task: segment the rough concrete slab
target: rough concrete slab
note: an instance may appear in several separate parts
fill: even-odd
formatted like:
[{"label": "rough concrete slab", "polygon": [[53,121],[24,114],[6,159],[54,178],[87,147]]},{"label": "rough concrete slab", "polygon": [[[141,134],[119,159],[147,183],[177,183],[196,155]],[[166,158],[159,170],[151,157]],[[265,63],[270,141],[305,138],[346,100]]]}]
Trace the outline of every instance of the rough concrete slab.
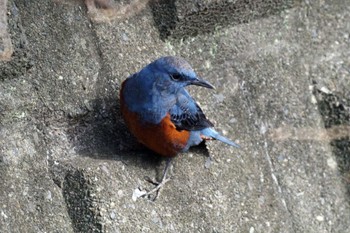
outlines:
[{"label": "rough concrete slab", "polygon": [[13,2],[1,1],[0,14],[2,15],[0,25],[0,53],[2,53],[0,60],[0,80],[7,79],[15,78],[20,76],[27,72],[32,66],[32,61],[30,57],[30,52],[27,48],[28,44],[27,38],[22,24],[20,15],[17,6]]},{"label": "rough concrete slab", "polygon": [[249,22],[262,18],[271,16],[277,14],[283,10],[298,6],[301,2],[298,0],[273,0],[269,1],[259,0],[237,0],[233,1],[221,0],[189,1],[183,0],[177,1],[159,0],[150,1],[150,6],[153,14],[154,22],[160,33],[160,37],[163,39],[168,39],[172,38],[179,39],[186,39],[200,34],[211,33],[218,29]]},{"label": "rough concrete slab", "polygon": [[7,25],[7,0],[1,0],[0,3],[0,61],[9,61],[13,52],[13,50],[10,36],[8,32]]},{"label": "rough concrete slab", "polygon": [[[162,37],[156,25],[152,5],[132,17],[107,23],[92,22],[83,3],[75,0],[70,4],[64,4],[59,1],[29,1],[17,0],[8,2],[9,9],[18,11],[16,20],[9,18],[9,31],[23,37],[14,36],[13,45],[19,44],[20,38],[26,38],[26,49],[14,45],[17,62],[29,56],[30,66],[13,76],[3,72],[0,78],[0,174],[0,232],[7,232],[233,232],[346,232],[349,224],[349,137],[346,133],[349,125],[349,60],[350,8],[344,1],[303,3],[242,23],[232,24],[182,39]],[[143,177],[159,177],[165,163],[154,154],[138,144],[126,129],[119,112],[118,91],[121,81],[161,55],[177,55],[186,58],[197,72],[216,86],[216,90],[212,92],[198,88],[190,89],[207,115],[225,135],[237,141],[243,148],[238,150],[213,141],[178,156],[171,171],[172,178],[155,203],[147,199],[132,200],[135,189],[152,188]],[[0,69],[8,70],[6,64],[1,64]],[[328,136],[322,137],[317,133],[323,131]],[[308,128],[310,132],[307,138],[303,136]]]}]

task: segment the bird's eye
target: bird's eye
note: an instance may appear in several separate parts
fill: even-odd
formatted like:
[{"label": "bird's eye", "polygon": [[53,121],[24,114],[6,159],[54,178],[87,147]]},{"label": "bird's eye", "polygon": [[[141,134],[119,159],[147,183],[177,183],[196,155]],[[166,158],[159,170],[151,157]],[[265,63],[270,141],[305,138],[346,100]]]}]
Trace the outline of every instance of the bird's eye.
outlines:
[{"label": "bird's eye", "polygon": [[179,74],[174,74],[170,75],[172,80],[176,81],[180,81],[182,78],[183,77]]}]

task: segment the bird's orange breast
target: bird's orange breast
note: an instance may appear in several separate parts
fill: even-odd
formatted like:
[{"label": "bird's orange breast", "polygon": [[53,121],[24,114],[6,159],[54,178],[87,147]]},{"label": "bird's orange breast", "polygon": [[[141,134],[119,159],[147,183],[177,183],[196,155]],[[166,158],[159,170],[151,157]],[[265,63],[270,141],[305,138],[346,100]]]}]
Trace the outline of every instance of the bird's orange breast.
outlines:
[{"label": "bird's orange breast", "polygon": [[171,121],[169,113],[166,115],[159,124],[152,124],[143,122],[139,115],[137,113],[129,111],[124,101],[123,94],[122,96],[123,86],[120,96],[121,111],[124,119],[129,129],[136,138],[143,144],[160,155],[168,157],[172,157],[184,149],[190,136],[190,132],[185,130],[178,131],[175,126]]}]

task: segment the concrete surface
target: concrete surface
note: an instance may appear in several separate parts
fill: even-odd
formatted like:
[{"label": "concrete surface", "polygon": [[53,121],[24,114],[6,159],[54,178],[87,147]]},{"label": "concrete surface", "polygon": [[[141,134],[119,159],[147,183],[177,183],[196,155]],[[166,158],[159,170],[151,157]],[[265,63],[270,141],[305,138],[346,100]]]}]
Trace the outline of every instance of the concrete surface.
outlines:
[{"label": "concrete surface", "polygon": [[7,17],[7,0],[1,0],[0,3],[0,61],[9,61],[12,55],[13,51],[13,49],[10,36],[8,32]]},{"label": "concrete surface", "polygon": [[[208,7],[196,7],[183,1],[161,1],[162,7],[153,2],[133,15],[108,22],[97,23],[89,18],[86,7],[82,1],[43,0],[39,1],[8,0],[8,27],[14,50],[11,60],[0,64],[0,232],[300,232],[347,232],[350,221],[349,201],[350,185],[350,97],[350,37],[350,5],[343,1],[271,1],[273,12],[261,1],[254,8],[251,1],[233,1],[203,1]],[[197,72],[216,86],[215,92],[193,87],[189,89],[200,103],[204,111],[220,131],[240,144],[242,149],[230,148],[215,141],[209,142],[177,157],[171,172],[172,178],[155,202],[145,199],[133,199],[134,190],[152,188],[144,177],[159,177],[165,162],[137,143],[127,130],[119,113],[118,92],[121,81],[151,61],[163,55],[176,55],[186,58]],[[181,25],[191,26],[191,14],[206,16],[206,11],[215,11],[231,4],[239,3],[251,11],[236,10],[248,20],[230,22],[230,18],[207,20],[209,30],[196,28],[194,37],[188,28],[181,34]],[[176,20],[162,19],[164,8],[174,9],[170,13]],[[115,2],[115,7],[125,7],[129,2]]]}]

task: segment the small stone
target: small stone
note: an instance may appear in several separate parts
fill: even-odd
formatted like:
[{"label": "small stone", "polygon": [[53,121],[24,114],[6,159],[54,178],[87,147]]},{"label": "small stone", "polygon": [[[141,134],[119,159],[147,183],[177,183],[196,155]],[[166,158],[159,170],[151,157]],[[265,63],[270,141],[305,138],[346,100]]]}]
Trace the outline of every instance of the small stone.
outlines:
[{"label": "small stone", "polygon": [[267,129],[266,125],[263,123],[262,123],[260,127],[260,134],[264,135],[266,133]]},{"label": "small stone", "polygon": [[141,190],[138,188],[136,188],[133,193],[132,198],[133,202],[134,201],[138,200],[136,199],[147,193],[145,190]]},{"label": "small stone", "polygon": [[330,168],[334,170],[337,169],[337,162],[333,159],[335,158],[331,157],[327,159],[327,164]]},{"label": "small stone", "polygon": [[9,218],[8,217],[2,210],[1,212],[1,216],[5,219]]},{"label": "small stone", "polygon": [[115,208],[115,202],[111,202],[109,206],[113,208],[114,206]]},{"label": "small stone", "polygon": [[311,103],[313,104],[317,104],[317,100],[315,96],[313,94],[311,97]]},{"label": "small stone", "polygon": [[324,220],[324,216],[320,215],[318,215],[317,217],[316,215],[316,220],[320,222],[323,222]]},{"label": "small stone", "polygon": [[109,169],[104,165],[102,165],[101,168],[102,171],[108,175],[109,175]]},{"label": "small stone", "polygon": [[116,214],[113,210],[110,214],[110,217],[113,221],[116,217]]},{"label": "small stone", "polygon": [[130,40],[129,39],[129,38],[127,34],[126,33],[122,33],[121,36],[121,40],[125,42]]},{"label": "small stone", "polygon": [[209,169],[210,168],[212,163],[212,160],[209,156],[206,160],[205,164],[205,168]]},{"label": "small stone", "polygon": [[211,64],[210,60],[206,60],[205,62],[205,66],[208,70],[209,69],[211,68]]},{"label": "small stone", "polygon": [[328,88],[323,86],[323,87],[320,88],[320,91],[326,94],[330,94],[331,92]]},{"label": "small stone", "polygon": [[117,194],[120,196],[123,196],[123,191],[122,190],[118,190]]},{"label": "small stone", "polygon": [[237,119],[235,118],[231,118],[229,121],[229,123],[236,123],[237,121]]},{"label": "small stone", "polygon": [[47,193],[46,198],[48,201],[52,201],[52,194],[50,190],[48,190]]},{"label": "small stone", "polygon": [[305,195],[304,194],[304,192],[300,192],[296,193],[296,195],[297,197]]}]

